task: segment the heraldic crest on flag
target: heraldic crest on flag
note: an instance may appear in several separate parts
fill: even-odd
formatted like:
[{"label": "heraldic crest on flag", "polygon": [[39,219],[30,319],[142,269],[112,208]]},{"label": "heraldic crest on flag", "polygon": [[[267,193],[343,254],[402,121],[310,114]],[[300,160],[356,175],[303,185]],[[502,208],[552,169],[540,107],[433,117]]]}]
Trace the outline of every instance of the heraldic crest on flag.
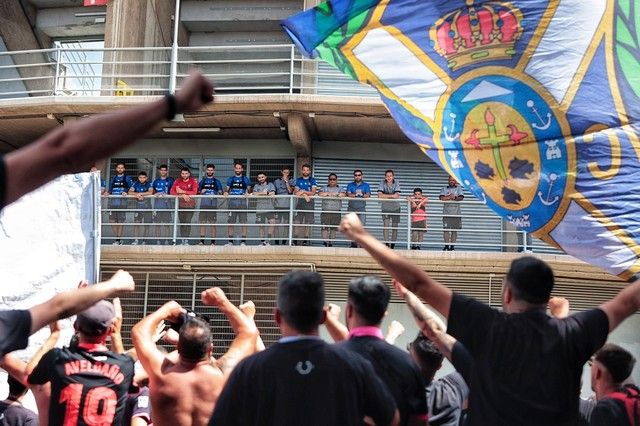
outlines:
[{"label": "heraldic crest on flag", "polygon": [[304,54],[323,59],[351,77],[376,88],[395,120],[420,149],[487,205],[520,228],[577,257],[628,280],[640,272],[640,140],[640,7],[632,0],[528,0],[524,1],[422,0],[332,0],[283,21],[283,27]]}]

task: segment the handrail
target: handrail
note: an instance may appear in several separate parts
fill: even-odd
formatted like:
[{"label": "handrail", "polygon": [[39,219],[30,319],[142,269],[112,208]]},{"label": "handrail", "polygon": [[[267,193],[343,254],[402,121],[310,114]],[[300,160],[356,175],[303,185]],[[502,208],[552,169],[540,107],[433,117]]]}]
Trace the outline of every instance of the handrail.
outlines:
[{"label": "handrail", "polygon": [[61,46],[46,49],[0,52],[0,98],[6,99],[29,96],[146,96],[173,89],[187,74],[186,69],[190,67],[200,67],[205,75],[217,79],[216,84],[218,93],[235,93],[249,96],[267,94],[295,94],[321,96],[377,96],[375,91],[341,74],[316,65],[317,60],[304,58],[296,52],[293,44],[258,44],[252,45],[160,47],[132,47],[120,48]]},{"label": "handrail", "polygon": [[[366,228],[386,243],[396,245],[400,248],[442,249],[442,233],[452,231],[443,226],[443,217],[460,218],[463,226],[457,232],[456,247],[461,250],[498,251],[533,250],[559,254],[558,250],[540,242],[533,244],[529,235],[523,231],[505,229],[504,222],[497,216],[491,213],[483,214],[468,212],[469,207],[483,203],[476,201],[461,201],[461,215],[444,215],[442,206],[446,203],[436,199],[427,203],[427,228],[424,242],[414,241],[421,229],[412,227],[410,205],[406,198],[392,199],[312,196],[313,210],[306,210],[298,207],[298,201],[305,197],[282,195],[260,195],[226,196],[196,195],[190,196],[193,202],[187,207],[180,195],[145,196],[141,202],[135,195],[103,196],[103,211],[106,215],[102,222],[103,243],[108,244],[115,241],[123,243],[137,243],[143,240],[150,243],[195,244],[201,240],[221,244],[230,241],[229,232],[233,232],[234,240],[241,240],[250,245],[271,245],[276,242],[291,246],[297,242],[312,245],[348,245],[346,240],[337,233],[337,223],[327,224],[323,213],[345,214],[349,211],[348,203],[355,200],[364,202],[366,207],[359,215],[366,219]],[[322,201],[340,201],[340,210],[323,210]],[[400,211],[396,213],[383,212],[380,206],[391,203],[398,204]],[[283,209],[276,208],[273,203],[276,199],[289,199],[288,206]],[[382,214],[397,218],[396,222],[383,223]],[[214,207],[201,206],[204,200],[216,200]],[[310,214],[313,220],[303,220],[299,214]],[[265,223],[259,222],[257,218],[267,212]],[[279,215],[276,223],[271,213]],[[394,231],[398,234],[394,237],[387,237]],[[229,217],[235,220],[233,224],[227,222]]]}]

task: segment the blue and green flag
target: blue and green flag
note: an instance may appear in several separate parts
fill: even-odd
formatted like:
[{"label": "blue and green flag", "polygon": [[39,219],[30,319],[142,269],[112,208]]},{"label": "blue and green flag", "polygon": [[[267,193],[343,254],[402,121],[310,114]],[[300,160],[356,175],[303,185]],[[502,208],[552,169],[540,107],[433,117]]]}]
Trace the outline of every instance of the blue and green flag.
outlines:
[{"label": "blue and green flag", "polygon": [[437,164],[459,180],[469,191],[510,222],[572,255],[628,280],[640,272],[640,138],[640,4],[635,0],[514,0],[510,2],[461,0],[332,0],[285,20],[282,26],[305,55],[320,58],[351,77],[374,87],[403,131]]}]

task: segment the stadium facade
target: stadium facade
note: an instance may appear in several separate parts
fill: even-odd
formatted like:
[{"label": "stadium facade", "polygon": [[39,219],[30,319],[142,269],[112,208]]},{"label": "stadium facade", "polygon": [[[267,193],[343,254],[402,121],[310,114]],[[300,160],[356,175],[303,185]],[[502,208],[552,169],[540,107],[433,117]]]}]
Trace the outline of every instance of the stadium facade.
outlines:
[{"label": "stadium facade", "polygon": [[[318,3],[313,0],[2,0],[0,10],[0,151],[8,152],[78,118],[141,103],[175,89],[193,66],[201,69],[215,81],[218,95],[215,104],[154,129],[145,139],[98,166],[107,181],[113,176],[116,162],[124,162],[131,177],[144,170],[154,180],[159,164],[169,164],[170,176],[177,177],[181,168],[188,166],[196,178],[202,178],[207,163],[216,164],[216,176],[223,181],[232,174],[234,161],[242,161],[252,182],[261,170],[274,180],[284,165],[294,168],[296,177],[302,164],[310,163],[319,185],[326,185],[328,173],[336,173],[342,186],[352,181],[352,171],[360,168],[375,194],[386,169],[392,169],[402,186],[402,200],[419,186],[430,200],[427,210],[429,227],[422,250],[405,253],[452,288],[499,306],[501,282],[510,262],[524,247],[553,264],[558,276],[557,294],[568,298],[576,311],[595,306],[615,294],[624,283],[535,239],[531,243],[512,226],[494,215],[486,206],[468,195],[462,205],[463,226],[454,252],[442,252],[442,205],[437,198],[448,177],[402,134],[373,90],[342,77],[327,65],[302,58],[280,28],[279,21]],[[348,278],[364,273],[383,273],[363,252],[338,241],[333,248],[324,247],[317,215],[310,246],[260,246],[255,225],[249,228],[249,245],[226,247],[226,216],[219,213],[217,246],[198,246],[198,215],[194,216],[191,246],[150,245],[133,247],[133,211],[127,214],[123,245],[112,246],[114,235],[105,212],[102,230],[102,273],[123,267],[134,272],[141,289],[125,301],[125,318],[131,321],[171,298],[197,310],[199,290],[220,284],[234,302],[253,299],[258,307],[257,321],[267,343],[277,338],[271,320],[277,277],[293,267],[317,270],[327,277],[329,301],[345,302]],[[639,321],[636,315],[611,337],[640,355],[637,330]],[[409,330],[398,344],[413,339],[413,321],[396,298],[390,317],[399,317]],[[368,205],[367,226],[381,237],[380,204],[374,198]],[[398,248],[408,247],[409,205],[401,200],[403,214],[398,235]],[[229,340],[231,331],[220,324],[218,348]],[[222,323],[222,317],[210,312],[215,321]],[[248,222],[253,225],[255,215],[250,212]],[[293,231],[293,225],[286,225],[286,232]]]}]

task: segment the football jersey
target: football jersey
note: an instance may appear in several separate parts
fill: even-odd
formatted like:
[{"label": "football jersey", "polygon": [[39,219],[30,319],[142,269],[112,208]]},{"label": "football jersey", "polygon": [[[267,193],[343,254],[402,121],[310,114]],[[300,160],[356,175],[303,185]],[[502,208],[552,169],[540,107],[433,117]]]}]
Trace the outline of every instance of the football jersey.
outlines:
[{"label": "football jersey", "polygon": [[101,345],[79,344],[77,348],[55,348],[46,353],[28,378],[30,384],[42,384],[51,381],[51,402],[49,410],[49,425],[73,426],[118,425],[122,424],[128,391],[134,374],[134,363],[132,358],[127,355],[114,353]]},{"label": "football jersey", "polygon": [[154,190],[154,194],[156,197],[154,207],[160,209],[165,209],[173,207],[173,199],[163,199],[162,195],[163,196],[167,196],[170,194],[170,190],[174,183],[174,179],[170,177],[165,178],[167,179],[157,178],[153,181],[152,186]]},{"label": "football jersey", "polygon": [[[109,193],[112,195],[122,195],[128,193],[129,189],[133,184],[131,177],[124,175],[120,176],[116,175],[111,179],[109,187]],[[125,198],[120,199],[116,198],[109,199],[111,207],[127,207],[127,199]]]},{"label": "football jersey", "polygon": [[[198,195],[220,195],[223,191],[222,184],[219,180],[214,177],[205,177],[199,181]],[[203,198],[201,201],[201,206],[217,207],[217,198]]]},{"label": "football jersey", "polygon": [[[138,181],[133,183],[132,187],[135,193],[144,193],[148,191],[151,187],[151,183],[147,180],[144,184]],[[150,199],[145,198],[141,201],[136,201],[136,206],[139,208],[150,208],[151,206]]]}]

